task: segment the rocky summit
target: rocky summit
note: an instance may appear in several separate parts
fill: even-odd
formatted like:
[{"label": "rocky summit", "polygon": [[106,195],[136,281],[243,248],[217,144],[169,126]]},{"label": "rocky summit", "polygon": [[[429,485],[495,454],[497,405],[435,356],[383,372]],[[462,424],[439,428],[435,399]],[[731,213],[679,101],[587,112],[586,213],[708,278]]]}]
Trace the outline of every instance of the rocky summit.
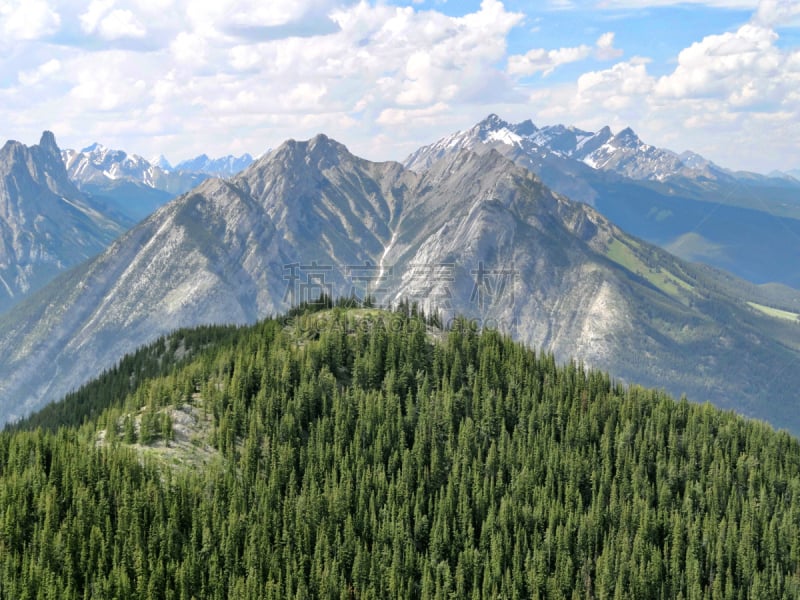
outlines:
[{"label": "rocky summit", "polygon": [[8,141],[0,150],[0,312],[52,279],[55,275],[96,255],[133,223],[122,214],[105,204],[93,200],[79,191],[68,176],[54,134],[45,130],[39,144],[28,147],[17,141]]}]

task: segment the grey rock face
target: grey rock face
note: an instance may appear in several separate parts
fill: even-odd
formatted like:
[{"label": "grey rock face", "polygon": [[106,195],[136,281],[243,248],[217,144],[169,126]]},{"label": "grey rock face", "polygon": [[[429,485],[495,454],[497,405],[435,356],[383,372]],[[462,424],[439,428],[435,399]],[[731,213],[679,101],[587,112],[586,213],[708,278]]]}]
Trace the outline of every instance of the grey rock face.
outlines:
[{"label": "grey rock face", "polygon": [[9,141],[0,150],[0,310],[4,310],[60,272],[98,254],[131,224],[125,217],[84,196],[69,179],[53,134],[46,130],[38,145],[28,147],[18,142]]}]

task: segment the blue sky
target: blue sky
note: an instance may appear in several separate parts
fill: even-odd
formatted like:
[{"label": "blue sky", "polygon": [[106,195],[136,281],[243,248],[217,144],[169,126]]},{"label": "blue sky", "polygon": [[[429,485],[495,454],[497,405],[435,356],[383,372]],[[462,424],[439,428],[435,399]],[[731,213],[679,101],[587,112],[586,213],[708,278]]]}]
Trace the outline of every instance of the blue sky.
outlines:
[{"label": "blue sky", "polygon": [[260,153],[288,138],[303,139],[322,131],[346,144],[353,152],[374,160],[400,159],[420,145],[472,125],[492,111],[511,121],[530,118],[539,125],[566,123],[588,129],[633,127],[646,142],[680,151],[692,149],[727,167],[760,171],[800,169],[800,3],[795,0],[698,0],[688,3],[660,0],[442,1],[220,0],[210,3],[187,0],[0,0],[0,121],[6,126],[0,136],[34,144],[44,128],[54,131],[61,147],[81,148],[95,141],[149,157],[162,153],[174,162],[197,154]]}]

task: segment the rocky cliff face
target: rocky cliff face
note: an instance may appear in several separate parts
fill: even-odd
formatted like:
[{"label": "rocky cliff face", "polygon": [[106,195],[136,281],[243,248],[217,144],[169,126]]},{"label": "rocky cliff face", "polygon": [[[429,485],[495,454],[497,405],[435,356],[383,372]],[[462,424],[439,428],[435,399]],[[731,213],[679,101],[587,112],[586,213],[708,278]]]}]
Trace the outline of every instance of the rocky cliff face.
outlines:
[{"label": "rocky cliff face", "polygon": [[799,340],[728,292],[714,272],[701,270],[624,233],[593,209],[554,193],[531,173],[492,150],[455,149],[417,174],[397,163],[373,163],[351,155],[344,146],[322,135],[305,142],[289,141],[230,180],[210,180],[168,204],[114,243],[104,254],[37,295],[27,306],[0,320],[0,355],[10,357],[0,365],[1,417],[11,419],[59,397],[143,343],[177,327],[219,322],[249,322],[325,292],[335,296],[372,294],[383,304],[408,299],[441,311],[445,319],[464,313],[483,326],[497,327],[532,345],[553,351],[561,360],[573,356],[625,379],[664,387],[759,416],[800,426],[785,402],[797,374],[779,368],[798,357]]},{"label": "rocky cliff face", "polygon": [[51,132],[44,132],[39,144],[29,147],[14,141],[7,142],[0,150],[0,310],[6,308],[62,271],[98,254],[131,224],[124,216],[84,196],[69,179],[60,155],[60,151]]}]

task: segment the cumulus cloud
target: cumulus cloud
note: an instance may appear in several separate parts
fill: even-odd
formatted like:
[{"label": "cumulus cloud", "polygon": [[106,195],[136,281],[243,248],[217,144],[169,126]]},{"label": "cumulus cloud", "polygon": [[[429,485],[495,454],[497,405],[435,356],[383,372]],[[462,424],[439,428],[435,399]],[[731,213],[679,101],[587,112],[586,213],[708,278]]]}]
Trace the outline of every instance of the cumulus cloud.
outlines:
[{"label": "cumulus cloud", "polygon": [[540,72],[545,78],[554,72],[559,66],[584,60],[593,55],[600,60],[610,60],[620,57],[624,52],[614,47],[615,33],[607,32],[599,36],[594,49],[586,44],[575,47],[566,47],[548,50],[544,49],[533,49],[523,55],[513,55],[508,58],[508,71],[510,75],[526,77]]},{"label": "cumulus cloud", "polygon": [[110,12],[101,22],[98,30],[101,37],[110,40],[126,38],[140,38],[145,36],[147,32],[144,26],[134,15],[130,10],[118,9]]},{"label": "cumulus cloud", "polygon": [[27,86],[33,86],[59,72],[61,69],[62,63],[57,59],[51,59],[35,69],[28,71],[21,71],[18,75],[19,82]]},{"label": "cumulus cloud", "polygon": [[[510,55],[507,46],[512,30],[522,28],[535,40],[536,16],[515,12],[498,0],[486,0],[459,18],[408,0],[401,6],[379,0],[219,0],[213,3],[188,0],[87,0],[68,19],[63,0],[0,0],[0,31],[9,40],[33,40],[67,32],[68,44],[26,43],[0,59],[0,119],[7,123],[41,123],[68,140],[69,133],[113,143],[109,131],[139,141],[144,146],[124,148],[146,154],[171,153],[172,145],[197,144],[197,152],[257,151],[288,137],[301,137],[324,131],[372,158],[397,158],[414,147],[493,112],[515,119],[516,115],[583,126],[633,126],[645,136],[685,130],[705,132],[704,142],[715,126],[732,134],[755,126],[793,132],[800,119],[800,54],[777,37],[786,25],[797,20],[800,3],[784,0],[707,0],[704,4],[752,9],[752,21],[733,31],[706,36],[656,66],[646,57],[623,58],[613,32],[600,29],[582,43],[560,48],[521,48]],[[605,7],[677,4],[670,0],[606,0]],[[572,81],[547,76],[583,61],[587,71]],[[599,6],[592,0],[559,3],[566,10]]]},{"label": "cumulus cloud", "polygon": [[44,0],[12,0],[0,4],[0,27],[6,36],[12,40],[36,40],[55,33],[59,29],[61,22],[61,16]]},{"label": "cumulus cloud", "polygon": [[[124,146],[143,153],[170,152],[170,144],[198,143],[200,151],[210,152],[225,143],[225,153],[236,148],[254,150],[279,143],[282,138],[310,136],[319,131],[342,137],[358,123],[367,145],[389,141],[381,151],[396,158],[403,153],[389,149],[396,136],[382,137],[382,127],[397,128],[406,145],[415,130],[422,140],[429,136],[431,120],[457,127],[466,106],[481,116],[488,101],[518,102],[524,97],[514,89],[515,81],[504,71],[508,33],[524,21],[524,14],[507,10],[500,0],[483,0],[477,9],[457,17],[437,11],[364,0],[343,4],[338,0],[310,0],[270,3],[228,0],[213,4],[178,0],[90,0],[68,25],[76,35],[87,37],[86,50],[76,44],[59,48],[56,61],[51,47],[39,46],[39,54],[13,66],[11,60],[0,58],[0,68],[11,69],[18,89],[3,90],[0,118],[17,123],[40,120],[43,127],[59,129],[60,139],[68,140],[70,132],[112,143],[109,132],[142,140],[146,147]],[[303,30],[273,29],[299,20],[324,20],[332,25],[324,32],[311,35]],[[31,99],[22,86],[51,85],[46,92]],[[98,44],[98,41],[123,42],[132,38],[148,39],[147,47],[122,43]]]},{"label": "cumulus cloud", "polygon": [[795,0],[761,0],[753,20],[760,25],[771,27],[784,25],[793,21],[796,17],[800,16],[800,4]]},{"label": "cumulus cloud", "polygon": [[586,59],[591,55],[592,48],[586,44],[576,47],[569,47],[550,50],[542,49],[532,49],[524,55],[515,55],[508,58],[508,70],[511,75],[526,76],[539,72],[545,77],[549,75],[558,67],[562,65]]},{"label": "cumulus cloud", "polygon": [[606,32],[599,37],[596,43],[596,57],[600,60],[612,60],[620,57],[623,55],[623,51],[614,47],[615,36],[615,32]]},{"label": "cumulus cloud", "polygon": [[117,40],[125,38],[143,38],[148,31],[131,10],[127,9],[114,8],[116,0],[93,0],[85,12],[80,17],[81,26],[84,32],[91,34],[97,34],[102,38],[108,40]]},{"label": "cumulus cloud", "polygon": [[658,95],[672,98],[713,97],[734,107],[742,107],[755,104],[782,103],[787,86],[796,86],[800,83],[798,70],[791,65],[792,57],[776,46],[777,34],[772,30],[756,24],[746,24],[734,32],[708,36],[681,52],[678,57],[678,65],[673,72],[660,78],[655,88]]},{"label": "cumulus cloud", "polygon": [[[574,86],[564,85],[531,97],[531,103],[549,116],[570,119],[586,127],[598,127],[603,124],[633,125],[645,138],[664,145],[679,143],[678,151],[688,148],[710,155],[723,164],[739,168],[771,170],[787,155],[797,154],[793,142],[800,133],[800,50],[781,45],[775,28],[766,24],[790,17],[789,8],[796,12],[795,5],[763,0],[750,21],[733,31],[708,35],[679,52],[674,66],[666,74],[656,75],[650,72],[652,65],[648,58],[636,57],[615,64],[608,68],[585,73],[578,78]],[[770,140],[767,145],[756,140]]]}]

